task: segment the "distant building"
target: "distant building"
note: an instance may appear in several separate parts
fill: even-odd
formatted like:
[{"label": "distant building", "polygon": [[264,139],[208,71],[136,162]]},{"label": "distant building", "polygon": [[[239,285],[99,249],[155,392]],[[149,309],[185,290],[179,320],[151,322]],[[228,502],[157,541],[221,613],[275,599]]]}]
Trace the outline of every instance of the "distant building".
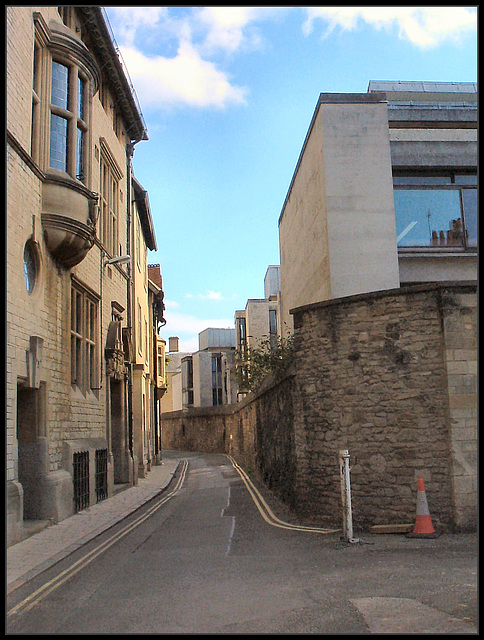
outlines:
[{"label": "distant building", "polygon": [[[264,280],[264,299],[248,299],[244,310],[236,310],[235,318],[236,351],[242,358],[251,349],[260,348],[267,340],[271,343],[279,338],[282,332],[280,319],[279,300],[281,283],[280,278],[280,267],[276,265],[270,265],[267,270]],[[248,391],[240,381],[238,392],[239,399],[245,396]],[[244,379],[243,374],[238,379]]]},{"label": "distant building", "polygon": [[233,378],[235,354],[235,329],[229,329],[207,328],[199,334],[199,351],[185,357],[181,360],[182,382],[182,408],[193,407],[204,407],[230,404],[236,401],[236,391]]},{"label": "distant building", "polygon": [[291,309],[320,301],[399,287],[404,284],[447,281],[475,283],[477,276],[477,86],[473,83],[372,82],[366,94],[321,94],[318,101],[279,219],[281,271],[281,319],[284,333],[290,332],[292,325]]}]

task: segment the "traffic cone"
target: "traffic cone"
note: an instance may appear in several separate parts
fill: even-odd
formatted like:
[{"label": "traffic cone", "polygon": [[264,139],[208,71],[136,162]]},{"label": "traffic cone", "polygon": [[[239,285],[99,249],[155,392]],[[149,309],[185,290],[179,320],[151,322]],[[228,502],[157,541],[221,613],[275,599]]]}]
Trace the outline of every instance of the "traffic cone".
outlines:
[{"label": "traffic cone", "polygon": [[417,497],[416,520],[414,529],[412,533],[407,534],[407,537],[434,538],[438,536],[432,524],[425,491],[423,479],[419,475],[417,491]]}]

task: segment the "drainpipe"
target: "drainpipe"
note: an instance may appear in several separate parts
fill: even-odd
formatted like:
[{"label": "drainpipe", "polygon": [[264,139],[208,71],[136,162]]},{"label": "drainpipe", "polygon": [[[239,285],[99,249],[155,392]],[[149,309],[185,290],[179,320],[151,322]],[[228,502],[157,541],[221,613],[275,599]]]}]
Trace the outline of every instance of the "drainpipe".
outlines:
[{"label": "drainpipe", "polygon": [[[132,209],[131,195],[132,187],[132,158],[134,154],[134,147],[140,140],[130,141],[126,146],[127,190],[127,254],[131,256],[131,260],[127,263],[127,271],[128,275],[127,284],[127,327],[130,341],[132,337],[132,262],[133,260],[131,247]],[[127,400],[128,408],[128,435],[129,449],[132,459],[134,459],[133,426],[133,364],[130,360],[128,367],[128,396]],[[135,475],[136,470],[133,470]]]}]

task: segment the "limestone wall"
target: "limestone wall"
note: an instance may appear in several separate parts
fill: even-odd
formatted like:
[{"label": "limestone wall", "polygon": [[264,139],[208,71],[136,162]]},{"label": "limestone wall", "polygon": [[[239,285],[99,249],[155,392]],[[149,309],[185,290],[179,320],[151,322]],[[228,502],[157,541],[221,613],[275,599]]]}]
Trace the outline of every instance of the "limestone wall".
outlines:
[{"label": "limestone wall", "polygon": [[350,449],[353,522],[356,530],[377,524],[414,523],[418,475],[423,475],[433,525],[444,529],[475,530],[477,517],[476,290],[471,287],[429,285],[356,296],[294,309],[296,350],[293,371],[285,380],[245,399],[242,403],[214,410],[177,412],[163,415],[163,447],[229,453],[256,473],[304,519],[333,526],[341,525],[341,504],[338,453],[340,449]]}]

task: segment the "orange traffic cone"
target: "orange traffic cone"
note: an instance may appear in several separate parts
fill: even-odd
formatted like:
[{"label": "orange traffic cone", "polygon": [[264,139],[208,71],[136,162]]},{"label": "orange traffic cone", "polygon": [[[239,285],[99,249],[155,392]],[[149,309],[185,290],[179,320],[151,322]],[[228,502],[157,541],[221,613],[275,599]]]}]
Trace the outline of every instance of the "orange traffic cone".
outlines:
[{"label": "orange traffic cone", "polygon": [[417,493],[417,499],[416,520],[414,529],[412,533],[407,534],[408,537],[434,538],[438,536],[432,524],[425,491],[423,479],[419,475]]}]

